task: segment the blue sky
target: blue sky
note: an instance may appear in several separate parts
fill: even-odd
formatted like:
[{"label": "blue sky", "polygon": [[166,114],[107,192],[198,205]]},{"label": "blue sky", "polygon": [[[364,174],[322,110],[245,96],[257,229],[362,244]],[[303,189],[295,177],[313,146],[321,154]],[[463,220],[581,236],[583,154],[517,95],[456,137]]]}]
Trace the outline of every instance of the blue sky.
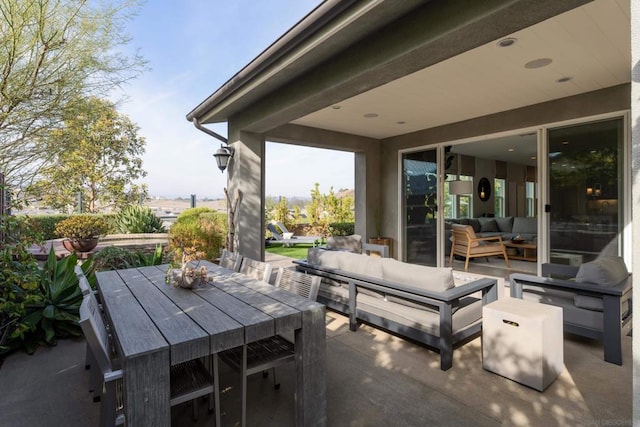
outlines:
[{"label": "blue sky", "polygon": [[[223,198],[227,172],[223,174],[217,169],[212,155],[220,145],[218,141],[196,129],[185,117],[194,107],[217,89],[319,4],[321,0],[179,0],[148,0],[128,26],[128,32],[132,39],[129,48],[138,50],[149,63],[150,71],[123,87],[127,100],[118,108],[140,126],[139,134],[146,138],[146,153],[143,159],[148,175],[142,182],[147,182],[151,196],[186,197],[194,193],[199,198]],[[268,143],[266,154],[266,194],[273,196],[308,196],[315,182],[319,182],[321,192],[328,192],[332,185],[335,191],[341,188],[353,188],[353,154]],[[225,125],[207,125],[226,137],[227,133]]]}]

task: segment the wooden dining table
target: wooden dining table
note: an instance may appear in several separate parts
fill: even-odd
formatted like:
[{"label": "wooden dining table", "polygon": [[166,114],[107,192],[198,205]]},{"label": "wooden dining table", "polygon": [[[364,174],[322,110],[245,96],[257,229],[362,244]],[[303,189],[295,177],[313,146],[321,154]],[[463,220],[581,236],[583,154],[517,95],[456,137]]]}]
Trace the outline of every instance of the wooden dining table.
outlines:
[{"label": "wooden dining table", "polygon": [[[175,287],[165,282],[167,265],[96,272],[97,283],[102,302],[117,348],[124,375],[125,392],[124,407],[127,426],[170,426],[170,366],[194,359],[211,355],[278,334],[294,333],[296,358],[295,423],[301,426],[326,426],[326,350],[325,309],[323,305],[203,260],[198,266],[206,266],[211,281],[191,289]],[[220,426],[219,406],[216,418]]]}]

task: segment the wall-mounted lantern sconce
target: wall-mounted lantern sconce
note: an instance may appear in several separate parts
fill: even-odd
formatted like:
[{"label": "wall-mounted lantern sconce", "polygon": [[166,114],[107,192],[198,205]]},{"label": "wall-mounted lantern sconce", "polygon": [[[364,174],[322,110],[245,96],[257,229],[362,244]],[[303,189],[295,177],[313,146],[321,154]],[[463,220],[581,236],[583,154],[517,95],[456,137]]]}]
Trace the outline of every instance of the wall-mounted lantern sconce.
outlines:
[{"label": "wall-mounted lantern sconce", "polygon": [[230,160],[233,156],[235,151],[232,147],[228,146],[224,146],[220,145],[222,146],[215,152],[214,156],[216,160],[218,168],[223,172],[227,167]]},{"label": "wall-mounted lantern sconce", "polygon": [[586,190],[586,194],[589,198],[590,197],[593,195],[593,187],[587,187]]}]

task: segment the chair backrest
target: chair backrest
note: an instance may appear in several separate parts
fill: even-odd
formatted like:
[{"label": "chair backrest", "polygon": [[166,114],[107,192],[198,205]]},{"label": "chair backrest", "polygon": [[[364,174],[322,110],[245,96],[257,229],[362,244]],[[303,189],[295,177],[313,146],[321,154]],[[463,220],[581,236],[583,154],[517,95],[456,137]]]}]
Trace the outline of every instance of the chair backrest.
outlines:
[{"label": "chair backrest", "polygon": [[231,252],[225,249],[223,249],[221,256],[219,265],[230,270],[238,272],[240,268],[243,256],[236,252]]},{"label": "chair backrest", "polygon": [[283,233],[289,233],[289,231],[286,227],[282,222],[276,222],[277,225],[282,232]]},{"label": "chair backrest", "polygon": [[452,233],[453,243],[455,246],[474,247],[479,246],[479,242],[476,241],[477,238],[474,231],[472,226],[470,225],[452,224]]},{"label": "chair backrest", "polygon": [[314,301],[317,299],[321,278],[320,276],[311,275],[280,267],[276,279],[275,286],[297,294]]},{"label": "chair backrest", "polygon": [[269,283],[271,277],[272,269],[272,265],[268,263],[263,262],[254,260],[246,257],[243,257],[239,272],[244,274],[257,280]]},{"label": "chair backrest", "polygon": [[283,240],[283,236],[282,235],[274,223],[271,223],[267,224],[267,229],[272,233],[273,237],[277,240]]},{"label": "chair backrest", "polygon": [[84,297],[79,311],[80,317],[80,325],[84,335],[95,359],[103,373],[112,372],[111,360],[109,356],[109,349],[108,334],[99,309],[97,301],[92,292]]},{"label": "chair backrest", "polygon": [[79,287],[81,291],[83,296],[90,295],[88,294],[93,294],[93,291],[90,285],[88,280],[84,274],[79,266],[76,266],[75,272],[79,282]]}]

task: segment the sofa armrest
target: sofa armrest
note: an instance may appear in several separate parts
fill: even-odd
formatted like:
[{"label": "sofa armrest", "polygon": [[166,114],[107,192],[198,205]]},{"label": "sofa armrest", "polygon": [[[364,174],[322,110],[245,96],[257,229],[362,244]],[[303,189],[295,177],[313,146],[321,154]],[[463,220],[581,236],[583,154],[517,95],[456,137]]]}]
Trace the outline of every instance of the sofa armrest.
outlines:
[{"label": "sofa armrest", "polygon": [[573,292],[601,297],[605,295],[618,296],[622,296],[630,292],[632,288],[632,284],[631,275],[615,286],[604,286],[591,283],[581,282],[528,275],[518,273],[510,274],[510,293],[512,297],[522,298],[523,285],[530,285]]},{"label": "sofa armrest", "polygon": [[547,277],[554,275],[562,277],[571,278],[575,278],[577,275],[580,266],[565,265],[561,264],[547,263],[542,263],[542,276]]}]

